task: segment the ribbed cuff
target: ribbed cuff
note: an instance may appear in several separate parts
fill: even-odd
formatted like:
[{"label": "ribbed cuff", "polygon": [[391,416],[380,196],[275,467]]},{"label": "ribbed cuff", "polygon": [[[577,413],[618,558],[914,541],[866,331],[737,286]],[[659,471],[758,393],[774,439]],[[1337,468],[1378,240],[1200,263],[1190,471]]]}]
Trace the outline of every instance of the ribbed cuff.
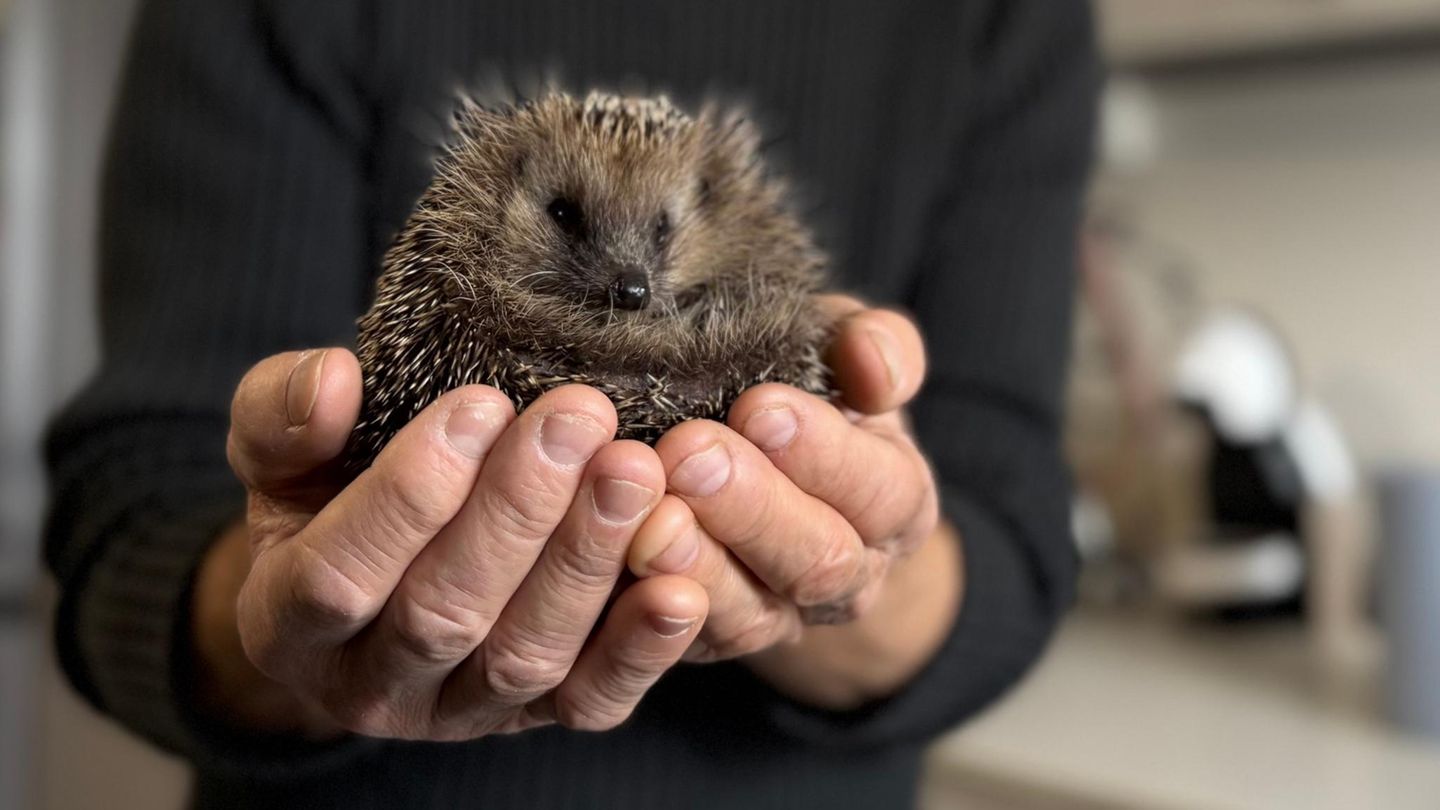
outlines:
[{"label": "ribbed cuff", "polygon": [[206,550],[223,529],[243,514],[244,496],[231,476],[207,469],[188,476],[171,468],[163,495],[138,496],[134,481],[116,485],[110,495],[126,505],[109,523],[110,531],[95,541],[89,561],[66,584],[55,628],[61,659],[76,686],[102,710],[156,745],[191,760],[199,769],[256,778],[280,778],[339,763],[376,741],[353,737],[320,744],[291,737],[246,734],[198,712],[194,694],[195,673],[191,644],[191,602],[195,572]]},{"label": "ribbed cuff", "polygon": [[1018,681],[1039,656],[1058,619],[1045,607],[1053,601],[1041,591],[1041,579],[1015,534],[977,503],[953,490],[941,490],[944,513],[958,530],[963,550],[964,588],[960,610],[951,631],[931,661],[897,694],[854,711],[838,712],[816,709],[774,692],[771,722],[788,733],[819,745],[859,748],[928,741],[984,709]]}]

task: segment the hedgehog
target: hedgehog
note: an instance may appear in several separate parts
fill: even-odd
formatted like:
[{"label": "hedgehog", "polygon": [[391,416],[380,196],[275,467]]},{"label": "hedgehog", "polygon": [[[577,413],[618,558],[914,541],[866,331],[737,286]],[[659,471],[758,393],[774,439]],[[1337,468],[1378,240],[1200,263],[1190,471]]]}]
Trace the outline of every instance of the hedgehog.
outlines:
[{"label": "hedgehog", "polygon": [[368,465],[392,435],[437,397],[461,384],[494,385],[522,409],[550,388],[572,382],[593,386],[611,398],[618,416],[617,437],[654,443],[665,430],[687,419],[723,419],[738,393],[761,382],[782,382],[825,397],[833,394],[822,352],[834,329],[816,300],[826,281],[826,259],[788,205],[786,184],[761,163],[759,133],[741,109],[708,103],[692,117],[663,97],[636,97],[594,92],[582,98],[552,89],[534,99],[488,106],[462,94],[452,117],[452,137],[436,162],[435,176],[384,256],[371,308],[358,320],[357,355],[363,370],[363,408],[350,442],[349,461],[357,469]]}]

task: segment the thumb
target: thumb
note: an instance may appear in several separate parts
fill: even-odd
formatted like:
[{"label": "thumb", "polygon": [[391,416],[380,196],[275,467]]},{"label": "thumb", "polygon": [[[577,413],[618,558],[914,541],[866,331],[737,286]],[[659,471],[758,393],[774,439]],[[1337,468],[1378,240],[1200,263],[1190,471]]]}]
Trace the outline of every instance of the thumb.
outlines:
[{"label": "thumb", "polygon": [[318,509],[339,487],[339,460],[360,412],[362,387],[360,366],[354,355],[345,349],[333,348],[276,354],[260,362],[247,373],[238,386],[232,403],[227,452],[236,475],[252,490],[284,500],[318,501],[312,505]]}]

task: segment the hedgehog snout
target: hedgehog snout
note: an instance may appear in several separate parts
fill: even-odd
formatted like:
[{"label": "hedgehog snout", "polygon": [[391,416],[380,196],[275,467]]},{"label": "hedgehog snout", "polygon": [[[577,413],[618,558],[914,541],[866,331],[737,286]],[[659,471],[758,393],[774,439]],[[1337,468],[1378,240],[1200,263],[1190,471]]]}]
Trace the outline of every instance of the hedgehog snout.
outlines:
[{"label": "hedgehog snout", "polygon": [[650,281],[646,272],[638,266],[626,264],[617,268],[609,286],[610,302],[617,308],[627,310],[642,310],[649,304],[651,297]]}]

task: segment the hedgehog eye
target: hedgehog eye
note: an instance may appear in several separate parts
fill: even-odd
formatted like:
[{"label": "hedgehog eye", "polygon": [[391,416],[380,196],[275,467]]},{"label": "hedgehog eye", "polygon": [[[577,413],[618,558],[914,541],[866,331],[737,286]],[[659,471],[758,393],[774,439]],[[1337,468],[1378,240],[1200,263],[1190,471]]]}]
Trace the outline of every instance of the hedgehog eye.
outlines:
[{"label": "hedgehog eye", "polygon": [[547,212],[552,219],[564,232],[573,237],[578,237],[583,233],[584,225],[583,213],[578,203],[563,197],[557,197],[550,202],[547,207]]},{"label": "hedgehog eye", "polygon": [[671,230],[670,220],[667,212],[662,211],[659,216],[656,223],[654,237],[657,248],[663,248],[668,242]]}]

